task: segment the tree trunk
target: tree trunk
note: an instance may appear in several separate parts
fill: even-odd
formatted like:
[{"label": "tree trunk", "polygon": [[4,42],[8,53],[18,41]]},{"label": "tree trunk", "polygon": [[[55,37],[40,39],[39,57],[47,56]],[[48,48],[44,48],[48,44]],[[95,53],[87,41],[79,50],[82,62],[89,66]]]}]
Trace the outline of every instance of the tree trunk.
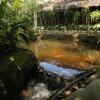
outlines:
[{"label": "tree trunk", "polygon": [[34,11],[34,28],[36,31],[37,27],[37,13],[38,12]]}]

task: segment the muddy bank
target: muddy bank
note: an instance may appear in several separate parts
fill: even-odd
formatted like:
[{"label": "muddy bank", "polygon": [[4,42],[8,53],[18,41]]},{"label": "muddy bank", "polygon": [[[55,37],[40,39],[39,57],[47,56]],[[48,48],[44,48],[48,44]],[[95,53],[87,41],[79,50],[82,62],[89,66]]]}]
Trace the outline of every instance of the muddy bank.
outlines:
[{"label": "muddy bank", "polygon": [[38,36],[40,39],[45,40],[49,40],[47,39],[54,40],[65,40],[70,42],[71,41],[77,42],[78,43],[82,43],[82,45],[85,45],[90,47],[91,48],[96,49],[100,49],[100,33],[98,32],[93,32],[95,31],[90,32],[86,31],[69,31],[65,32],[61,31],[43,31],[45,32],[41,33],[42,34]]},{"label": "muddy bank", "polygon": [[74,37],[73,38],[72,34],[64,34],[66,33],[60,34],[56,34],[50,33],[46,33],[42,35],[41,38],[43,40],[48,39],[55,40],[55,39],[60,40],[64,40],[71,41],[69,40],[73,41]]},{"label": "muddy bank", "polygon": [[82,34],[77,37],[78,41],[78,43],[83,43],[83,45],[85,45],[93,49],[100,49],[100,35],[89,35],[85,34],[85,35]]}]

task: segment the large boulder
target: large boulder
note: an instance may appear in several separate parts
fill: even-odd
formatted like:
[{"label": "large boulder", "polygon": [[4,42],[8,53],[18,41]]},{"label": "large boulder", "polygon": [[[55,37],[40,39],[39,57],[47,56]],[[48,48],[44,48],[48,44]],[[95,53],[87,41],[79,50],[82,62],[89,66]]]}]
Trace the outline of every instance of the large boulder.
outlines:
[{"label": "large boulder", "polygon": [[87,87],[87,88],[77,90],[77,91],[73,93],[64,100],[100,100],[100,79],[96,79],[96,80],[90,83]]}]

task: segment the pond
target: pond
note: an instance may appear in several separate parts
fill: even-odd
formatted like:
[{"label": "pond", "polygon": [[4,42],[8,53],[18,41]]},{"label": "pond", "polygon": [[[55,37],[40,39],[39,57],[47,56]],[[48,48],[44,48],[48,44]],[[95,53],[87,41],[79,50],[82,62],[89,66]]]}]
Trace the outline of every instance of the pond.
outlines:
[{"label": "pond", "polygon": [[66,68],[72,68],[81,70],[85,70],[94,66],[96,66],[100,65],[100,59],[99,61],[100,55],[100,50],[96,50],[90,49],[90,48],[80,44],[75,43],[77,42],[72,42],[68,41],[70,42],[63,40],[65,41],[53,40],[41,40],[36,43],[25,44],[24,47],[29,49],[33,51],[41,63],[42,62],[46,62],[52,64],[53,64]]},{"label": "pond", "polygon": [[72,42],[68,41],[70,42],[63,40],[65,41],[53,40],[41,40],[36,43],[24,44],[23,47],[27,49],[29,49],[34,52],[39,61],[40,66],[46,71],[47,71],[60,76],[64,78],[69,79],[74,77],[78,75],[79,74],[86,72],[84,71],[95,66],[99,66],[100,64],[100,59],[99,61],[100,55],[100,51],[98,50],[91,49],[88,47],[81,44],[77,44],[76,42]]}]

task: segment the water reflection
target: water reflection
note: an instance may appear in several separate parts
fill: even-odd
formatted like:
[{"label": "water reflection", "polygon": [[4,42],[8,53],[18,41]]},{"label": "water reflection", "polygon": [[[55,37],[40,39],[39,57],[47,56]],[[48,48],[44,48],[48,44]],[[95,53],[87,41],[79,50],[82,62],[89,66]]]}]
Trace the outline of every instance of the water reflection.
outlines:
[{"label": "water reflection", "polygon": [[26,43],[25,48],[27,48],[35,52],[36,55],[39,60],[42,61],[50,62],[57,61],[57,63],[56,64],[63,67],[68,67],[82,69],[86,69],[91,65],[100,65],[100,60],[99,62],[100,55],[100,51],[95,50],[91,50],[90,48],[85,47],[81,45],[76,44],[78,43],[73,42],[52,40],[42,40],[37,43],[33,43],[27,44]]},{"label": "water reflection", "polygon": [[73,69],[66,68],[66,69],[53,64],[48,63],[44,62],[40,62],[40,66],[46,71],[51,72],[60,76],[64,77],[68,79],[69,78],[76,77],[74,76],[82,73],[85,71],[80,71]]}]

